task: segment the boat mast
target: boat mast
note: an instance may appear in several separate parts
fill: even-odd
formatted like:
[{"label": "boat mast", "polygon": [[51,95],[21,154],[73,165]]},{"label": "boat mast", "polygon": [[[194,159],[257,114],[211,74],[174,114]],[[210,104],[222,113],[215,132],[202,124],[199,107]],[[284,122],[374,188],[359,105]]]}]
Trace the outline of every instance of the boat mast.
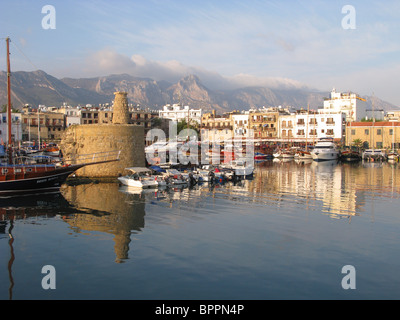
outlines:
[{"label": "boat mast", "polygon": [[7,88],[8,102],[7,106],[8,130],[8,147],[11,151],[12,142],[11,129],[12,120],[11,115],[11,85],[10,80],[11,74],[10,67],[9,48],[9,44],[10,38],[8,37],[6,38],[7,50]]}]

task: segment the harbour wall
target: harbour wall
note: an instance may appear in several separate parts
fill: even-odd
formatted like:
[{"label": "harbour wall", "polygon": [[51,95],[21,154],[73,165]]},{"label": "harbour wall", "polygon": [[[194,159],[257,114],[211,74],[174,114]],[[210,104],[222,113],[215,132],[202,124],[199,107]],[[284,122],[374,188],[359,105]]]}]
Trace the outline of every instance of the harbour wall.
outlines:
[{"label": "harbour wall", "polygon": [[[124,174],[125,167],[132,167],[136,166],[141,167],[145,166],[144,139],[144,127],[140,125],[124,124],[101,124],[95,125],[91,124],[89,125],[74,125],[69,127],[64,134],[60,146],[62,152],[64,157],[68,163],[74,163],[74,160],[68,162],[68,159],[75,159],[84,158],[84,155],[101,154],[106,155],[107,152],[114,151],[120,151],[119,161],[115,161],[106,163],[86,166],[76,171],[75,176],[80,177],[98,178],[107,177],[116,177]],[[94,160],[102,160],[100,156]],[[92,162],[88,160],[84,162]]]}]

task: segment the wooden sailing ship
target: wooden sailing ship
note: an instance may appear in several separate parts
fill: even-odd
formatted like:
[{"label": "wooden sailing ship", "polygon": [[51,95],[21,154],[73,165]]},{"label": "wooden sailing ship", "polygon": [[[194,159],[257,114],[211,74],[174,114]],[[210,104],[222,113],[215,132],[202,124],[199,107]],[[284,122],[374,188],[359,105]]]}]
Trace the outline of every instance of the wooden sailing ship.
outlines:
[{"label": "wooden sailing ship", "polygon": [[0,197],[5,197],[19,195],[26,195],[45,192],[57,191],[70,175],[84,166],[109,162],[119,160],[119,152],[114,152],[112,157],[104,158],[94,155],[90,157],[89,161],[68,161],[41,164],[36,162],[27,161],[27,157],[23,158],[17,155],[16,151],[13,147],[11,128],[12,123],[11,118],[11,86],[10,79],[11,73],[10,69],[9,48],[10,39],[6,37],[7,49],[7,90],[8,98],[7,109],[8,139],[6,149],[6,155],[4,161],[0,165]]}]

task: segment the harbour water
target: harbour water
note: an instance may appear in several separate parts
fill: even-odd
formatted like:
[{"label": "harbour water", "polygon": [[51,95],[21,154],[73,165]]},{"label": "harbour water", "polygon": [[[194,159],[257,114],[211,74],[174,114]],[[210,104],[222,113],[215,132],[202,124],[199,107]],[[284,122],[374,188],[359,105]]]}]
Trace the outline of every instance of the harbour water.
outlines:
[{"label": "harbour water", "polygon": [[[253,179],[210,186],[206,184],[180,190],[136,192],[115,183],[94,183],[63,187],[61,194],[0,200],[0,300],[56,299],[165,300],[175,299],[238,300],[304,299],[400,299],[400,232],[400,176],[398,163],[364,163],[348,164],[332,162],[320,163],[313,162],[299,163],[292,161],[267,161],[258,163]],[[44,289],[42,267],[54,266],[56,289]],[[355,288],[345,289],[342,283],[347,274],[341,272],[344,266],[354,266],[353,279]]]}]

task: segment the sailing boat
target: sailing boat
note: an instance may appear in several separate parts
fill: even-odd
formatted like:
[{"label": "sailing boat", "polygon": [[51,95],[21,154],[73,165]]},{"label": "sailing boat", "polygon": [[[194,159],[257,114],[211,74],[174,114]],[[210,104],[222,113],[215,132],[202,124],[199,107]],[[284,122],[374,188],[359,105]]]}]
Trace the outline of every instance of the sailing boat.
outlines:
[{"label": "sailing boat", "polygon": [[395,137],[394,122],[392,122],[392,137],[393,135],[392,142],[392,151],[388,153],[387,158],[388,156],[388,160],[396,161],[399,157],[399,155],[395,152],[394,148],[395,144]]},{"label": "sailing boat", "polygon": [[[307,111],[306,124],[306,143],[305,150],[300,150],[299,153],[298,158],[301,160],[313,159],[311,154],[308,150],[308,126],[309,108],[309,103],[308,105]],[[314,125],[315,127],[315,122]],[[315,116],[314,117],[315,119]]]},{"label": "sailing boat", "polygon": [[8,100],[7,109],[8,119],[7,124],[8,124],[7,159],[7,163],[0,163],[0,197],[6,197],[18,195],[25,195],[46,192],[53,192],[59,190],[60,186],[65,182],[68,176],[84,166],[109,162],[119,160],[119,152],[115,159],[109,159],[97,161],[92,160],[87,163],[83,162],[78,164],[43,164],[31,163],[25,158],[19,157],[14,153],[11,132],[11,87],[10,78],[11,74],[10,70],[9,47],[10,38],[6,37],[7,49],[7,86]]}]

